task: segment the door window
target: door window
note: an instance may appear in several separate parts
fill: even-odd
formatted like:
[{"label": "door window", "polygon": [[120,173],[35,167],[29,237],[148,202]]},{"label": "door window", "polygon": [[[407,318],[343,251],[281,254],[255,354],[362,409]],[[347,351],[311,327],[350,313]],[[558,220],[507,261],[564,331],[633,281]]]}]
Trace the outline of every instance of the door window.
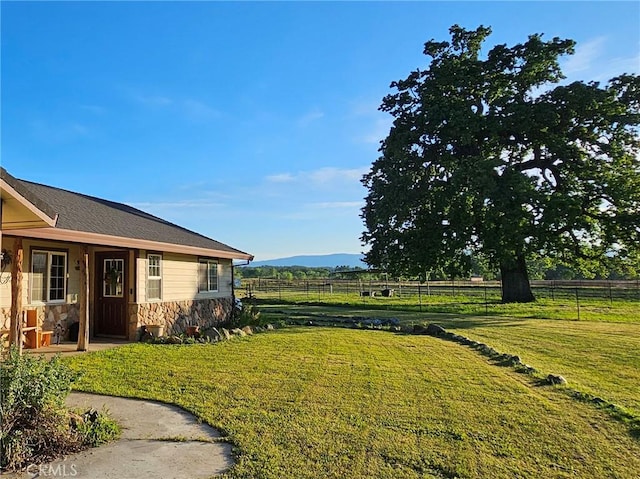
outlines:
[{"label": "door window", "polygon": [[104,259],[104,271],[103,294],[104,297],[123,297],[124,291],[123,283],[124,279],[124,259]]}]

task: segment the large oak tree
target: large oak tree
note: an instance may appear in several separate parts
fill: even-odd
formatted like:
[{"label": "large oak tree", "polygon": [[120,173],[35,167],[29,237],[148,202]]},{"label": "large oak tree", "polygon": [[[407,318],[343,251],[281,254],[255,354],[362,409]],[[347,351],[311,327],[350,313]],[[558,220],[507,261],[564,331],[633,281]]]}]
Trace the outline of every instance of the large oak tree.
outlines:
[{"label": "large oak tree", "polygon": [[369,189],[362,215],[366,228],[361,240],[370,247],[364,260],[369,264],[399,275],[425,276],[430,271],[441,270],[460,275],[467,273],[471,255],[482,255],[501,273],[503,302],[533,301],[525,260],[533,255],[555,257],[567,262],[636,254],[640,246],[640,76],[623,74],[604,85],[595,82],[558,85],[563,76],[557,59],[574,52],[574,41],[555,38],[546,42],[541,35],[531,35],[523,44],[495,46],[483,55],[482,45],[492,31],[484,26],[470,31],[455,25],[450,30],[451,42],[428,41],[423,53],[431,59],[427,69],[412,71],[406,79],[391,83],[394,92],[384,98],[380,109],[393,115],[393,126],[380,148],[381,155],[361,181]]}]

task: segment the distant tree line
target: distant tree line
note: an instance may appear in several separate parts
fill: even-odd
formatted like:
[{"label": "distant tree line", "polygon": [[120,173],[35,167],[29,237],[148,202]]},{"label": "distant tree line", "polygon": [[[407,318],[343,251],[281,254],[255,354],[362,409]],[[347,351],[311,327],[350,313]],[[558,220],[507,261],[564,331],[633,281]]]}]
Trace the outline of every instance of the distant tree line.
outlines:
[{"label": "distant tree line", "polygon": [[[640,259],[623,261],[619,258],[608,258],[601,261],[596,268],[592,263],[587,266],[579,263],[567,264],[549,258],[535,257],[528,260],[527,264],[530,278],[534,280],[561,280],[584,279],[617,280],[627,280],[640,279]],[[333,278],[340,279],[381,280],[386,279],[386,273],[380,271],[348,266],[328,267],[282,266],[262,266],[256,267],[247,266],[234,268],[236,278],[257,278],[280,279],[284,281]],[[491,268],[488,261],[476,256],[471,256],[471,276],[478,276],[488,280],[500,279],[499,270]],[[429,272],[423,276],[433,281],[444,280],[467,280],[469,276],[464,277],[456,275],[452,278],[451,274],[441,269]],[[414,280],[419,278],[403,277],[397,279]]]}]

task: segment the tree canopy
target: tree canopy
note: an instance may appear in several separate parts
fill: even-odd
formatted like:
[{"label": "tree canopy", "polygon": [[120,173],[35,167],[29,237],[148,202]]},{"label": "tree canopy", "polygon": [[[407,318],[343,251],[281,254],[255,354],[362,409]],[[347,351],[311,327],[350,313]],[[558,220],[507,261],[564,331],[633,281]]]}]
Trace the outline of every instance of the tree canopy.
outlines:
[{"label": "tree canopy", "polygon": [[362,181],[369,191],[361,214],[366,228],[361,240],[370,247],[364,261],[395,275],[409,274],[423,277],[437,268],[460,276],[471,269],[471,257],[480,255],[501,272],[504,302],[533,301],[525,260],[534,256],[584,264],[610,257],[622,258],[637,257],[640,241],[640,76],[623,74],[602,85],[597,82],[558,84],[563,78],[558,59],[574,53],[574,41],[556,38],[546,42],[538,33],[513,46],[496,45],[483,55],[483,44],[492,31],[487,26],[469,30],[453,25],[449,42],[428,41],[423,53],[431,59],[427,69],[412,71],[406,79],[390,83],[395,91],[384,98],[380,109],[395,118],[387,138],[381,142],[380,155]]}]

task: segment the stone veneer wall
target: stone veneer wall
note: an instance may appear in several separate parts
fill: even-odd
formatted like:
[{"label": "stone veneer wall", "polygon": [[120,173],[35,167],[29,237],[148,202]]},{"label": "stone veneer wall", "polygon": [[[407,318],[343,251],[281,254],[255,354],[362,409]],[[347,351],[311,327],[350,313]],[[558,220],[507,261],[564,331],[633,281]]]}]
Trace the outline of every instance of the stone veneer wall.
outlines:
[{"label": "stone veneer wall", "polygon": [[233,303],[232,298],[218,298],[214,299],[191,300],[166,302],[159,302],[129,305],[129,340],[134,341],[138,339],[139,329],[142,325],[164,325],[164,335],[177,335],[185,332],[187,326],[196,325],[202,330],[217,326],[231,317]]},{"label": "stone veneer wall", "polygon": [[[35,309],[37,311],[38,325],[44,330],[53,330],[58,322],[60,322],[65,332],[64,338],[68,339],[68,329],[71,324],[79,321],[79,304],[71,303],[73,304],[42,305],[40,306],[27,306],[23,308],[26,310],[31,310]],[[10,308],[0,308],[0,320],[2,325],[2,329],[10,329]]]}]

